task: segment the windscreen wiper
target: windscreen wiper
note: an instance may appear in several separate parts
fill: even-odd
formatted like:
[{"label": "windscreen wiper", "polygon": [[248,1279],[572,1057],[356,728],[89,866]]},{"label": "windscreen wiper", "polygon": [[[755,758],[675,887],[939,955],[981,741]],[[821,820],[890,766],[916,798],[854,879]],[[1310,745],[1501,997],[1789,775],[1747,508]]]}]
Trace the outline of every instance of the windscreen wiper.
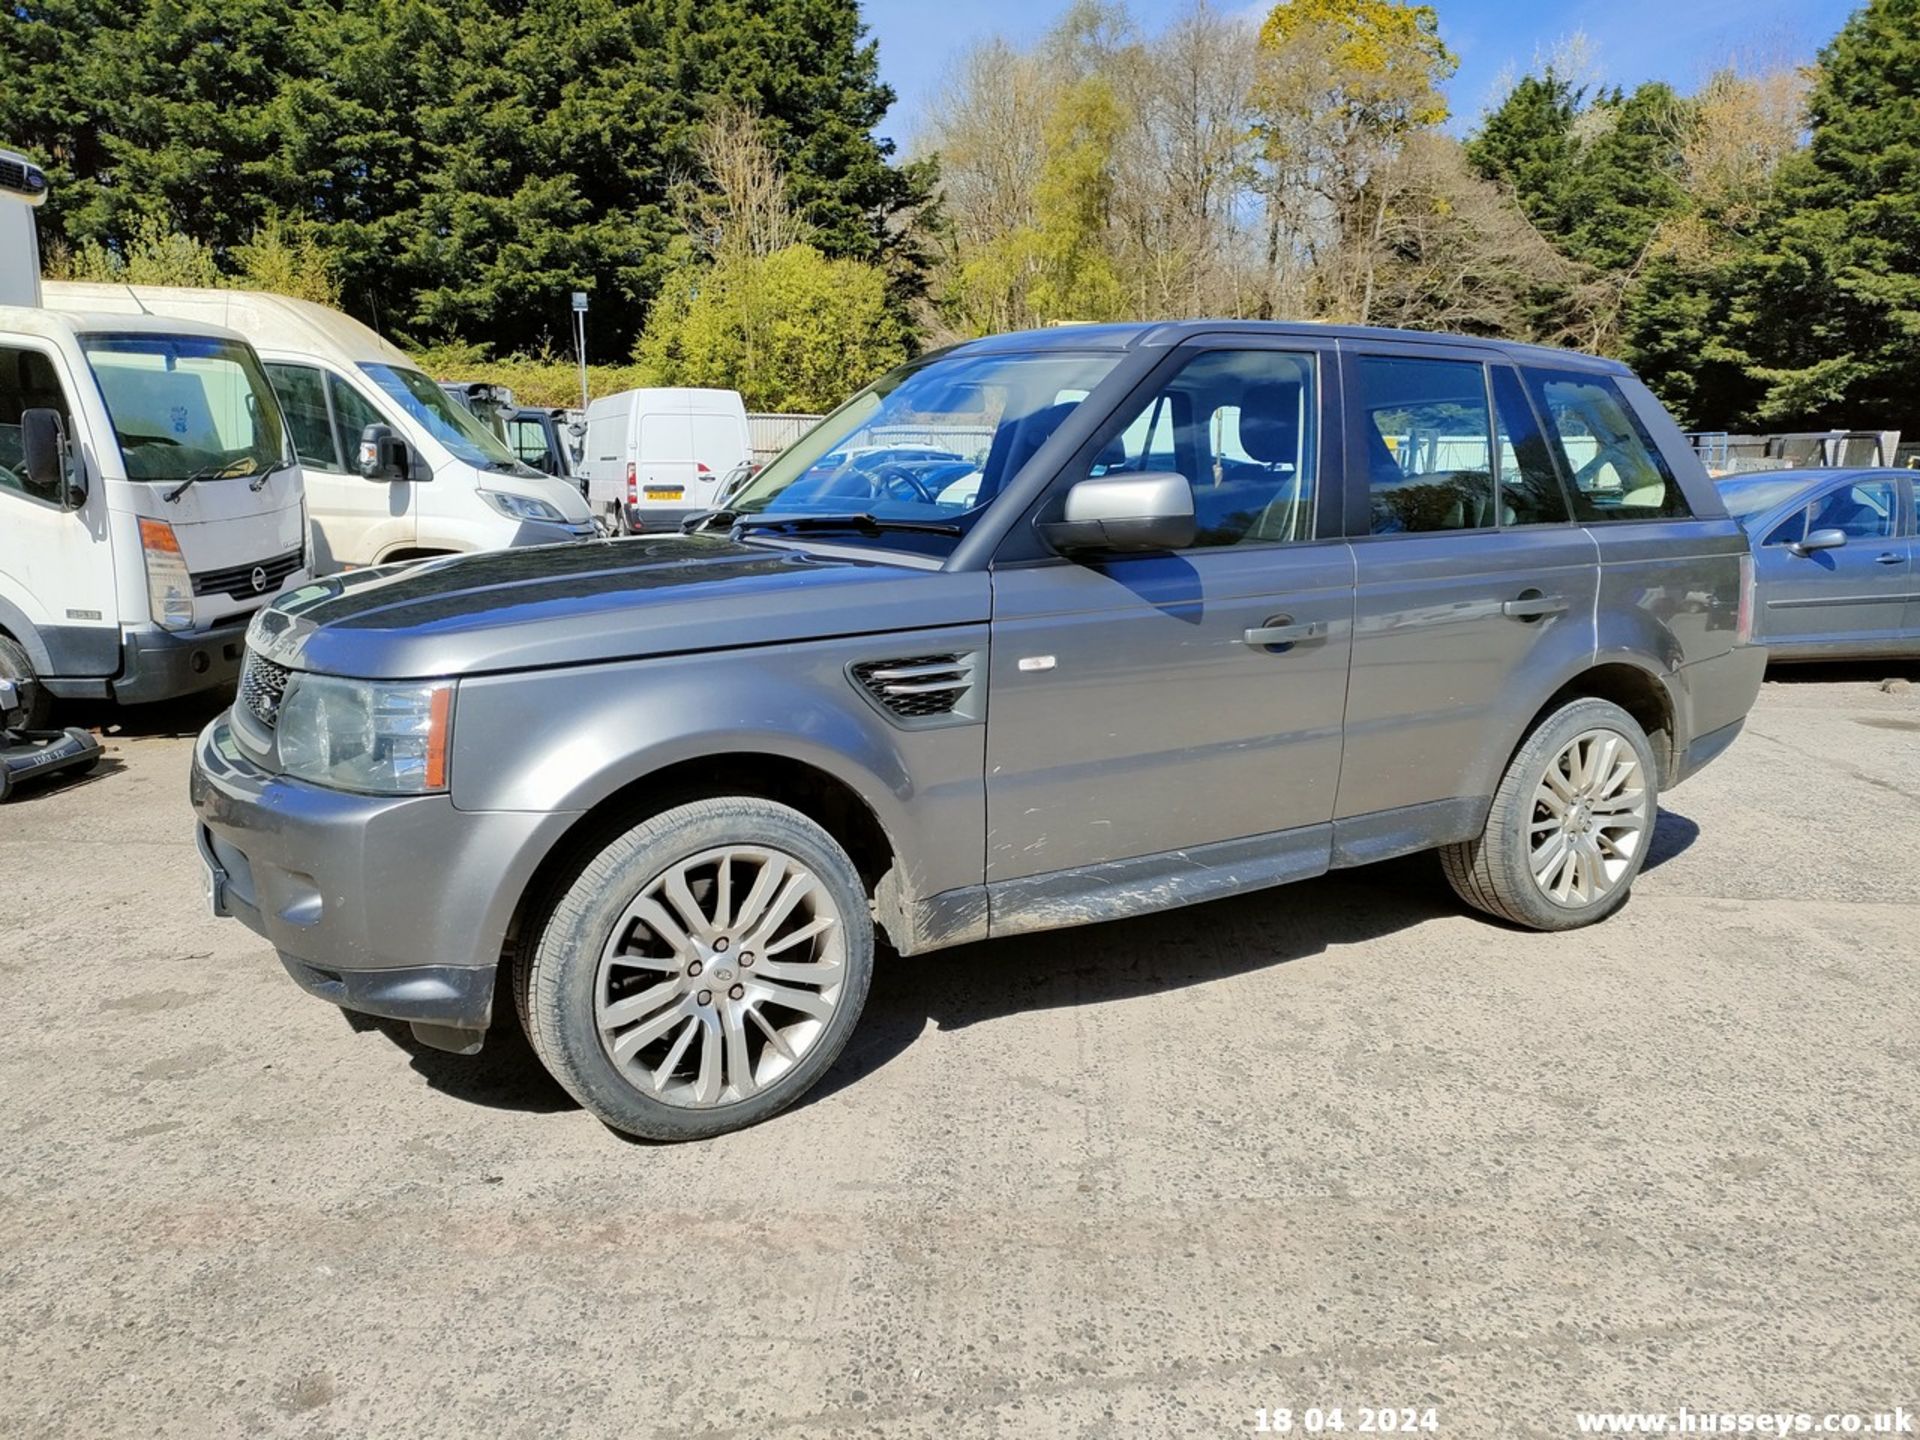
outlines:
[{"label": "windscreen wiper", "polygon": [[724,507],[697,512],[684,518],[680,523],[679,530],[684,534],[696,534],[712,528],[731,527],[739,516],[737,511]]},{"label": "windscreen wiper", "polygon": [[250,457],[243,456],[231,461],[204,468],[191,474],[163,497],[168,503],[177,503],[187,490],[200,481],[206,479],[245,478],[253,472],[247,471],[237,475],[229,473],[242,466],[248,466],[253,463]]},{"label": "windscreen wiper", "polygon": [[965,533],[962,526],[948,522],[879,517],[866,512],[844,514],[822,515],[795,514],[737,516],[732,521],[732,530],[739,531],[754,529],[777,529],[791,531],[849,531],[869,535],[877,535],[891,531],[959,536]]}]

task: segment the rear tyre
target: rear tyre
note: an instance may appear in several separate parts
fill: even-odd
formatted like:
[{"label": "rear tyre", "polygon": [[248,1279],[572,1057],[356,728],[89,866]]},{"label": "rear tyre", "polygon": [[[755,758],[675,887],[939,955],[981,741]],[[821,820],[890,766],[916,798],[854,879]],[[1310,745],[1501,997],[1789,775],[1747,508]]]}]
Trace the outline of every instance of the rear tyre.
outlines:
[{"label": "rear tyre", "polygon": [[656,1140],[698,1139],[725,1133],[768,1118],[800,1098],[833,1064],[858,1020],[871,980],[874,938],[867,893],[849,857],[825,830],[794,809],[758,798],[724,798],[688,803],[648,820],[608,844],[564,891],[515,978],[531,1046],[561,1085],[601,1120],[620,1132]]},{"label": "rear tyre", "polygon": [[1541,722],[1516,752],[1496,792],[1482,836],[1441,849],[1442,868],[1454,890],[1467,904],[1513,923],[1541,931],[1565,930],[1595,923],[1622,907],[1645,860],[1657,817],[1657,771],[1651,746],[1639,724],[1619,706],[1594,697],[1570,702]]},{"label": "rear tyre", "polygon": [[0,678],[13,680],[18,688],[20,708],[13,716],[0,716],[0,723],[10,721],[19,728],[27,730],[44,730],[50,727],[53,708],[53,698],[40,682],[23,647],[9,636],[0,635]]}]

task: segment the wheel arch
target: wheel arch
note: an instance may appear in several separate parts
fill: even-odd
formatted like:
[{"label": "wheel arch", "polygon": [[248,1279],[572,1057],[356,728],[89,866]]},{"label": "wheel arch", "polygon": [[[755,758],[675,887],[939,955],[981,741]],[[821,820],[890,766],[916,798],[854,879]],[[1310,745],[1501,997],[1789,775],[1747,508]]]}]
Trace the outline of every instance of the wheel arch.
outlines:
[{"label": "wheel arch", "polygon": [[1647,736],[1657,762],[1661,787],[1665,788],[1677,771],[1680,748],[1678,704],[1664,680],[1649,668],[1618,658],[1602,660],[1567,678],[1528,719],[1507,750],[1507,763],[1546,718],[1576,698],[1596,698],[1616,704],[1636,721]]},{"label": "wheel arch", "polygon": [[513,957],[523,936],[536,933],[577,873],[613,839],[656,815],[695,800],[743,796],[784,804],[813,820],[847,850],[870,896],[897,862],[898,852],[891,834],[865,798],[847,780],[805,760],[768,751],[727,750],[680,759],[630,779],[596,801],[551,842],[523,887],[507,925],[502,962]]}]

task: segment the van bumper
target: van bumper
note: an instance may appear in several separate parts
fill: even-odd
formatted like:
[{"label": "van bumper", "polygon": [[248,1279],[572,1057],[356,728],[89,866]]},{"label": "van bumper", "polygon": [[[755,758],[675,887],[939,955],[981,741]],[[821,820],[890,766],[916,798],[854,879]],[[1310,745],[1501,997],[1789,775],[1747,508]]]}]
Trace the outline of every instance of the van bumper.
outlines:
[{"label": "van bumper", "polygon": [[244,653],[246,630],[251,614],[201,631],[170,632],[153,626],[123,631],[119,673],[111,682],[112,699],[123,704],[145,703],[184,696],[235,682]]},{"label": "van bumper", "polygon": [[456,809],[446,794],[394,797],[356,795],[264,772],[237,748],[224,715],[207,726],[196,743],[189,785],[209,902],[215,914],[234,918],[272,944],[288,973],[303,989],[345,1009],[412,1023],[424,1043],[465,1052],[476,1049],[492,1015],[495,976],[511,916],[539,860],[573,816]]}]

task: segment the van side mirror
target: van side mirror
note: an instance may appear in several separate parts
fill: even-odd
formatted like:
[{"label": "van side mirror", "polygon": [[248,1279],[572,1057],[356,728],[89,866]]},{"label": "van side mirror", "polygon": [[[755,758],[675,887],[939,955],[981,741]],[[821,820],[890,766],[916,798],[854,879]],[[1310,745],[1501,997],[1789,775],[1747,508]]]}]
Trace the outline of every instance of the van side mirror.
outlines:
[{"label": "van side mirror", "polygon": [[1794,555],[1805,556],[1817,552],[1845,547],[1848,537],[1843,530],[1836,528],[1824,528],[1812,532],[1803,539],[1788,546]]},{"label": "van side mirror", "polygon": [[1148,472],[1095,477],[1076,482],[1067,493],[1061,520],[1041,523],[1038,533],[1054,549],[1065,555],[1087,552],[1117,553],[1180,550],[1192,544],[1197,530],[1192,490],[1185,477],[1174,472]]},{"label": "van side mirror", "polygon": [[389,425],[375,423],[366,426],[361,435],[358,456],[358,471],[363,478],[378,482],[406,481],[412,478],[412,456],[408,443],[394,435]]},{"label": "van side mirror", "polygon": [[87,494],[84,480],[69,480],[67,463],[68,449],[64,423],[59,412],[53,408],[35,407],[22,411],[20,426],[24,468],[30,483],[49,494],[60,496],[64,508],[77,510]]}]

